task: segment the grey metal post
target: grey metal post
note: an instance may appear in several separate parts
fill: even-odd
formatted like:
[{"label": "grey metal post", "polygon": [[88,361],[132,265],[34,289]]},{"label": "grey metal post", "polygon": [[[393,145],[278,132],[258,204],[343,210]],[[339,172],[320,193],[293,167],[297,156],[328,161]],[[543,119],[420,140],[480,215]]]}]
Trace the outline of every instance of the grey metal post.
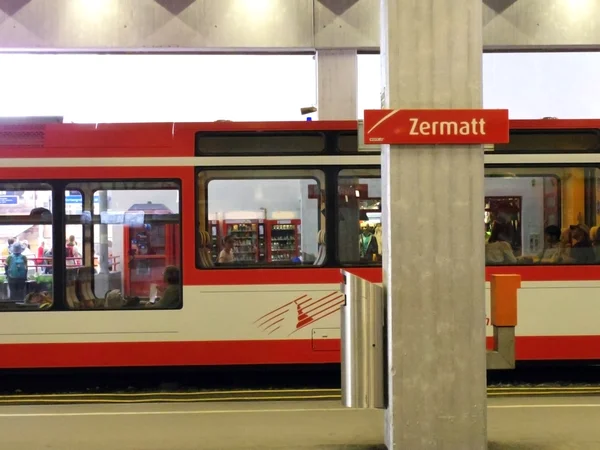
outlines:
[{"label": "grey metal post", "polygon": [[[383,145],[382,164],[384,252],[384,284],[387,296],[388,392],[389,403],[386,413],[386,442],[388,449],[416,450],[437,449],[478,450],[486,448],[486,376],[484,278],[484,243],[481,231],[483,223],[483,146],[395,146]],[[385,109],[482,108],[482,0],[381,0],[381,29],[384,96]]]},{"label": "grey metal post", "polygon": [[347,271],[343,271],[344,282],[341,287],[345,297],[345,302],[341,309],[341,326],[342,402],[345,406],[352,408],[375,408],[380,409],[385,406],[384,383],[384,323],[383,290],[381,286],[361,278]]},{"label": "grey metal post", "polygon": [[[100,232],[99,241],[100,243],[99,248],[99,252],[100,272],[104,274],[109,274],[110,270],[108,239],[108,226],[105,224],[99,224],[99,234]],[[108,194],[106,190],[101,190],[103,191],[99,191],[99,214],[108,210]]]}]

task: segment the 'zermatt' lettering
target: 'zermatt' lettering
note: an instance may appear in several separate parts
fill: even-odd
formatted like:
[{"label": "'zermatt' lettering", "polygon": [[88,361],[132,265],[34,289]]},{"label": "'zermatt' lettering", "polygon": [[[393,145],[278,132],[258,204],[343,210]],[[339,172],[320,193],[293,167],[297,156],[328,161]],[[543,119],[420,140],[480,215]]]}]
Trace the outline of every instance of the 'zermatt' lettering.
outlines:
[{"label": "'zermatt' lettering", "polygon": [[411,124],[410,135],[418,136],[421,135],[430,136],[428,135],[447,136],[460,135],[464,136],[473,135],[486,135],[485,127],[486,123],[484,119],[473,119],[470,121],[430,121],[421,120],[418,118],[409,118]]}]

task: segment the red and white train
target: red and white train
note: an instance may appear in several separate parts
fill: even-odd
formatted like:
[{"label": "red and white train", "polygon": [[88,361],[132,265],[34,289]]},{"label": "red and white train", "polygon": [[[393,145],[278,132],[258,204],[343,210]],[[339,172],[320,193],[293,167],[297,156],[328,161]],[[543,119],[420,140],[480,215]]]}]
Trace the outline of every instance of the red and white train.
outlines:
[{"label": "red and white train", "polygon": [[[372,281],[381,282],[382,274],[377,243],[379,202],[379,155],[371,149],[358,148],[357,121],[315,121],[283,123],[111,124],[90,125],[62,124],[0,125],[0,239],[28,240],[31,254],[41,245],[52,248],[52,255],[36,256],[29,283],[48,290],[53,304],[47,309],[11,297],[6,285],[0,293],[0,368],[25,368],[339,363],[341,266]],[[486,152],[486,207],[482,207],[482,220],[504,213],[515,232],[511,243],[517,256],[535,256],[543,249],[545,226],[554,224],[563,229],[579,222],[591,227],[592,242],[600,220],[600,120],[532,120],[511,122],[511,143]],[[522,276],[516,346],[517,360],[600,360],[600,265],[531,263],[486,267],[486,274],[517,273]],[[152,290],[168,264],[180,268],[182,307],[162,310],[152,305]],[[110,288],[141,299],[141,305],[109,309],[99,300]],[[75,235],[82,256],[79,265],[71,266],[64,242]],[[218,263],[226,235],[232,236],[234,263]],[[32,207],[49,209],[52,215],[38,216],[24,212]],[[94,263],[108,256],[110,264]]]}]

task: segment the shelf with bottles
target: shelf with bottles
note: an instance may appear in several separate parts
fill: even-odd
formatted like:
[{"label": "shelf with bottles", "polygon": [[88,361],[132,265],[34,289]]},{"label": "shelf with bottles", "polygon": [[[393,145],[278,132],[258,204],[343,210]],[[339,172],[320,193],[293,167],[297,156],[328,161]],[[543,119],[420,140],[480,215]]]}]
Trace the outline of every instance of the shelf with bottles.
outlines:
[{"label": "shelf with bottles", "polygon": [[271,220],[267,221],[268,239],[268,258],[269,262],[290,262],[300,254],[300,247],[301,231],[300,227],[301,221],[297,219],[291,219],[289,220]]},{"label": "shelf with bottles", "polygon": [[236,262],[258,262],[264,260],[265,248],[265,241],[264,224],[262,220],[245,220],[225,220],[222,225],[223,233],[223,237],[230,236],[233,238],[233,253]]}]

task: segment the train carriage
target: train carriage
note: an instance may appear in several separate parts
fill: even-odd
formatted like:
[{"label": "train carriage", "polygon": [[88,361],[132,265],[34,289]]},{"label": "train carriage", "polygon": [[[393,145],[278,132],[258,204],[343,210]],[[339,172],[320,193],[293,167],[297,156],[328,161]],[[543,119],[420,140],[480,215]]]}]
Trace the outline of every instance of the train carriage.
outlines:
[{"label": "train carriage", "polygon": [[[315,121],[311,122],[162,124],[0,124],[0,368],[23,368],[336,363],[340,358],[340,268],[346,268],[374,282],[381,282],[381,183],[378,148],[359,145],[359,124],[355,121]],[[600,248],[596,225],[600,225],[600,120],[534,120],[511,122],[511,143],[486,150],[485,203],[482,207],[481,239],[487,239],[493,223],[505,224],[514,263],[488,264],[485,274],[516,273],[522,275],[516,348],[518,360],[600,360]],[[548,225],[561,229],[563,240],[555,246],[572,247],[571,227],[586,230],[592,257],[584,262],[572,259],[545,260],[542,256]],[[9,257],[22,254],[27,258],[27,277],[21,283],[9,277]],[[166,284],[178,301],[166,305]],[[169,281],[164,274],[174,267],[179,276]]]}]

